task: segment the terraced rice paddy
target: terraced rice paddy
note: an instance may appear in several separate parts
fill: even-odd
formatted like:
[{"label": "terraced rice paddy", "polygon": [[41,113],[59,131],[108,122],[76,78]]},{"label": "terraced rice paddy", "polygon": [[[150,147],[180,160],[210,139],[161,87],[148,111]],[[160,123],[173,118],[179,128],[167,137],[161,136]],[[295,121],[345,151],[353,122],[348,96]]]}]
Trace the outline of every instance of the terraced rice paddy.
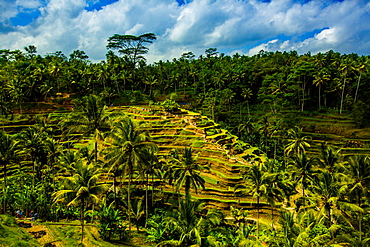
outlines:
[{"label": "terraced rice paddy", "polygon": [[[232,135],[204,116],[184,110],[180,110],[173,114],[162,112],[156,112],[140,107],[123,107],[115,110],[121,110],[134,119],[139,120],[142,124],[143,128],[149,132],[152,139],[159,147],[160,155],[169,155],[170,151],[174,149],[184,149],[184,147],[192,147],[194,154],[198,155],[197,162],[208,168],[201,173],[206,182],[204,190],[199,190],[197,195],[193,190],[192,196],[199,199],[205,200],[208,204],[227,211],[232,206],[241,205],[245,208],[254,208],[255,199],[251,198],[237,198],[234,194],[234,187],[242,181],[241,170],[250,165],[249,161],[256,159],[263,162],[267,157],[254,154],[255,148],[251,147],[238,153],[233,147],[237,141],[237,137]],[[169,192],[173,190],[168,184],[163,190]],[[152,115],[147,114],[148,110]],[[208,133],[214,133],[209,136]],[[248,157],[248,159],[243,158]]]},{"label": "terraced rice paddy", "polygon": [[[140,123],[140,128],[149,132],[153,140],[158,146],[160,155],[169,155],[170,151],[174,149],[184,149],[184,147],[192,147],[194,155],[198,155],[198,162],[209,169],[200,172],[206,182],[204,190],[198,190],[198,195],[192,190],[192,196],[199,199],[205,200],[209,206],[213,206],[227,211],[231,206],[241,205],[245,208],[254,208],[255,203],[255,199],[251,198],[236,198],[234,194],[234,187],[242,181],[241,170],[250,165],[249,161],[256,159],[262,162],[266,159],[257,149],[249,146],[244,150],[238,150],[233,146],[238,142],[237,137],[220,128],[218,124],[201,115],[184,110],[180,110],[172,114],[159,110],[150,110],[143,107],[128,107],[112,107],[108,109],[113,112],[122,112]],[[63,144],[73,143],[75,148],[87,146],[93,148],[93,139],[86,137],[82,137],[78,134],[66,137],[62,135],[57,122],[69,113],[65,111],[46,111],[39,114],[27,115],[17,115],[14,119],[7,122],[3,122],[3,128],[10,133],[16,133],[35,124],[44,118],[48,119],[48,126],[54,129],[55,137]],[[173,192],[172,186],[163,184],[162,191]],[[9,176],[19,167],[9,167]],[[26,169],[31,169],[31,164],[21,164]]]}]

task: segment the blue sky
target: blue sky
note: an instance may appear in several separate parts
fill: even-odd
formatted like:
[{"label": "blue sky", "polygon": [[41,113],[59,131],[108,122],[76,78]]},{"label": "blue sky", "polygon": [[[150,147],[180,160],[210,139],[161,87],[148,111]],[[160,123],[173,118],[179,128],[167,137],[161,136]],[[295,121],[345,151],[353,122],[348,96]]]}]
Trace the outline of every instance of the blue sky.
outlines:
[{"label": "blue sky", "polygon": [[183,53],[191,51],[198,56],[204,53],[205,49],[213,47],[229,56],[235,53],[249,55],[257,54],[260,50],[271,51],[295,50],[302,54],[309,51],[314,54],[318,52],[325,52],[331,49],[343,53],[356,53],[364,55],[370,55],[370,3],[366,0],[0,0],[0,49],[23,50],[24,46],[35,45],[39,54],[43,55],[61,50],[67,57],[72,51],[77,49],[85,51],[94,63],[105,59],[107,38],[116,33],[139,35],[150,31],[157,35],[157,41],[150,45],[147,58],[150,63],[180,57]]}]

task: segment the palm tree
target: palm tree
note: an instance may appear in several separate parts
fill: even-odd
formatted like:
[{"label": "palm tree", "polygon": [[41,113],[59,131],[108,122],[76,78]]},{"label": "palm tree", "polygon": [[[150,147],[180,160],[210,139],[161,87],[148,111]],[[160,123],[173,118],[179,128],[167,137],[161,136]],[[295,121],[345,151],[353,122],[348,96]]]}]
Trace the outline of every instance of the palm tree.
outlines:
[{"label": "palm tree", "polygon": [[259,238],[259,226],[260,200],[262,196],[268,198],[269,192],[269,188],[271,181],[272,175],[268,173],[264,172],[264,168],[262,163],[258,163],[251,166],[243,172],[243,176],[244,184],[240,184],[235,187],[235,193],[237,196],[250,195],[257,198],[257,238]]},{"label": "palm tree", "polygon": [[102,138],[102,132],[110,130],[110,117],[113,117],[114,115],[108,113],[105,106],[102,101],[98,96],[94,95],[84,96],[81,100],[74,101],[76,107],[66,120],[62,121],[62,126],[68,130],[66,130],[67,134],[75,132],[82,133],[82,136],[88,136],[92,134],[94,135],[95,162],[97,162],[98,156],[98,142],[99,138]]},{"label": "palm tree", "polygon": [[351,65],[352,61],[351,61],[347,58],[348,59],[344,59],[343,63],[342,63],[340,68],[339,71],[341,71],[343,79],[342,90],[340,105],[340,109],[339,113],[342,114],[343,103],[344,101],[345,89],[347,77],[350,73],[352,69],[353,69]]},{"label": "palm tree", "polygon": [[295,215],[297,215],[293,212],[287,211],[283,211],[281,212],[281,216],[279,219],[279,223],[281,227],[282,231],[282,238],[280,243],[278,243],[283,245],[281,246],[293,247],[296,239],[299,234],[299,231],[297,226],[296,225],[296,220]]},{"label": "palm tree", "polygon": [[17,141],[16,136],[12,136],[7,134],[3,131],[0,131],[0,164],[3,168],[3,211],[4,215],[6,213],[7,205],[6,193],[7,185],[7,171],[8,165],[15,161],[16,161],[20,154],[20,148],[19,141]]},{"label": "palm tree", "polygon": [[321,160],[319,160],[319,163],[321,167],[327,170],[332,174],[334,174],[334,173],[337,169],[338,164],[341,158],[340,151],[342,150],[338,149],[336,150],[333,148],[324,144],[321,147],[320,154],[321,152]]},{"label": "palm tree", "polygon": [[355,104],[357,99],[358,91],[360,84],[362,74],[366,72],[367,70],[366,66],[367,64],[366,62],[362,62],[362,63],[358,65],[359,66],[354,69],[359,72],[358,80],[357,81],[357,85],[354,98],[354,104]]},{"label": "palm tree", "polygon": [[[128,195],[127,199],[128,203],[128,216],[131,212],[130,203],[130,188],[133,174],[135,168],[141,169],[143,167],[150,164],[152,157],[154,160],[154,155],[157,151],[157,146],[152,142],[150,140],[148,133],[140,130],[137,127],[131,119],[127,117],[115,123],[112,131],[107,134],[107,145],[109,146],[104,149],[105,159],[110,167],[110,172],[121,170],[123,176],[129,176],[128,183]],[[129,215],[129,229],[131,232],[131,221]],[[114,180],[114,193],[116,193],[115,184]]]},{"label": "palm tree", "polygon": [[368,189],[370,185],[370,158],[367,156],[363,156],[358,155],[358,156],[351,156],[345,166],[345,169],[347,176],[350,194],[355,196],[356,202],[358,206],[362,206],[363,202],[363,199],[367,197],[370,193]]},{"label": "palm tree", "polygon": [[306,148],[310,147],[309,141],[311,140],[311,137],[307,136],[302,136],[302,129],[297,126],[293,129],[289,129],[287,134],[289,143],[285,146],[285,150],[284,151],[288,157],[290,153],[299,154],[306,152]]},{"label": "palm tree", "polygon": [[321,107],[321,96],[322,86],[329,82],[331,78],[330,77],[329,71],[325,68],[326,69],[321,69],[314,77],[316,78],[313,80],[313,84],[319,88],[319,93],[318,100],[319,98],[318,105],[319,105],[318,107],[320,111]]},{"label": "palm tree", "polygon": [[50,172],[51,169],[53,184],[53,188],[55,191],[56,186],[55,185],[55,179],[57,164],[59,160],[59,158],[61,154],[61,146],[59,142],[52,138],[49,138],[45,140],[45,144],[47,155],[47,166]]},{"label": "palm tree", "polygon": [[170,174],[165,175],[170,177],[170,184],[174,179],[174,186],[177,193],[185,184],[185,192],[186,198],[190,197],[190,190],[192,186],[197,194],[197,187],[201,187],[204,189],[205,180],[200,176],[200,169],[206,169],[197,163],[197,156],[193,157],[193,152],[191,147],[189,148],[185,147],[183,155],[179,154],[177,150],[174,151],[170,160]]},{"label": "palm tree", "polygon": [[161,167],[159,167],[159,162],[157,156],[155,155],[158,151],[158,147],[155,147],[155,153],[149,152],[147,153],[147,157],[144,159],[149,161],[144,164],[139,166],[139,176],[145,179],[146,183],[145,196],[145,211],[146,209],[145,218],[146,216],[145,227],[146,227],[149,215],[148,209],[149,209],[148,203],[149,195],[148,197],[149,185],[149,177],[151,174],[152,178],[152,204],[153,206],[154,180],[154,175],[156,174],[160,174],[159,169],[160,171]]},{"label": "palm tree", "polygon": [[[348,178],[347,184],[349,195],[354,197],[357,205],[360,209],[363,205],[364,201],[363,199],[369,197],[369,191],[368,189],[370,185],[370,158],[367,156],[352,156],[349,160],[345,167],[345,174],[347,174],[347,180]],[[358,227],[360,242],[362,241],[362,213],[359,213]]]},{"label": "palm tree", "polygon": [[157,245],[160,246],[195,246],[194,243],[198,246],[201,246],[202,240],[201,232],[203,227],[204,228],[207,220],[200,216],[200,212],[204,209],[205,204],[196,199],[195,201],[189,200],[190,201],[181,200],[178,208],[175,212],[175,215],[171,217],[167,217],[165,220],[169,229],[173,229],[173,232],[179,234],[178,240],[171,240],[163,241]]},{"label": "palm tree", "polygon": [[288,165],[288,169],[292,171],[292,179],[298,182],[301,181],[302,191],[303,202],[303,206],[305,206],[305,189],[307,186],[307,182],[312,178],[313,168],[317,161],[316,157],[307,158],[307,156],[305,152],[297,154],[292,158],[293,162]]},{"label": "palm tree", "polygon": [[65,177],[61,176],[60,179],[62,183],[63,189],[53,193],[54,199],[54,203],[66,203],[66,207],[78,205],[80,208],[80,216],[82,236],[81,237],[81,243],[83,242],[84,234],[84,217],[85,209],[89,206],[89,202],[94,205],[97,204],[99,200],[99,196],[102,192],[106,191],[107,187],[105,184],[98,183],[100,178],[103,174],[101,169],[98,166],[97,168],[95,163],[88,163],[84,160],[80,159],[74,166],[69,166],[71,175]]},{"label": "palm tree", "polygon": [[311,197],[316,203],[321,212],[320,213],[327,217],[329,225],[330,227],[334,219],[332,219],[333,215],[333,211],[334,207],[338,207],[337,206],[341,196],[341,191],[343,194],[343,190],[341,190],[341,186],[338,180],[328,171],[324,170],[319,173],[315,176],[313,176],[313,182],[311,187],[310,185],[310,190],[312,193]]},{"label": "palm tree", "polygon": [[47,164],[47,157],[46,152],[45,141],[47,138],[47,133],[37,128],[33,126],[23,130],[20,134],[20,145],[22,145],[24,153],[29,155],[31,159],[32,165],[32,189],[35,185],[35,176],[39,181],[42,176],[41,170],[43,165]]}]

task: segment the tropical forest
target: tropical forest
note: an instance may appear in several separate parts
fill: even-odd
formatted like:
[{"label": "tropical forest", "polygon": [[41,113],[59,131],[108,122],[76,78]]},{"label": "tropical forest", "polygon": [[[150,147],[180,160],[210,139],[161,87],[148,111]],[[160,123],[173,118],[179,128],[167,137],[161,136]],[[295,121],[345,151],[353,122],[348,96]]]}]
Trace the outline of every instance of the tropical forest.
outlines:
[{"label": "tropical forest", "polygon": [[289,247],[328,246],[370,246],[370,56],[329,51],[315,54],[299,54],[295,51],[261,51],[255,55],[226,55],[211,47],[198,56],[189,51],[171,60],[148,63],[145,57],[156,37],[152,32],[137,36],[116,34],[107,38],[105,60],[93,63],[84,51],[76,50],[67,56],[60,51],[40,56],[35,45],[30,45],[21,50],[0,50],[0,246],[24,247],[29,246],[107,246],[196,246],[200,247],[275,246]]}]

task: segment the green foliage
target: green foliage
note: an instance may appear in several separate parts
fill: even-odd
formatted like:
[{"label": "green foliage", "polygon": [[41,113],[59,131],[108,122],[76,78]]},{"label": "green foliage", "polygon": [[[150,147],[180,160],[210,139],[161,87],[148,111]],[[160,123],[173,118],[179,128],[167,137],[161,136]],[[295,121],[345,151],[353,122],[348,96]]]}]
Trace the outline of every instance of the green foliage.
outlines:
[{"label": "green foliage", "polygon": [[175,103],[177,102],[171,99],[168,99],[164,100],[165,101],[154,103],[157,105],[163,106],[162,107],[166,110],[164,111],[171,112],[175,111],[180,107],[178,103]]},{"label": "green foliage", "polygon": [[364,125],[368,120],[370,118],[369,109],[370,111],[369,105],[361,101],[358,101],[354,106],[351,114],[355,122],[358,127],[364,127]]},{"label": "green foliage", "polygon": [[99,219],[99,232],[101,237],[105,240],[110,241],[114,239],[124,240],[128,238],[128,235],[126,231],[126,227],[123,222],[123,218],[119,209],[114,209],[113,204],[112,204],[108,206],[108,207],[104,205],[102,209],[99,213],[98,215]]},{"label": "green foliage", "polygon": [[[91,64],[82,50],[73,52],[69,59],[59,51],[43,57],[35,55],[36,47],[28,46],[26,52],[2,50],[0,68],[0,106],[1,120],[5,134],[22,132],[21,156],[5,165],[7,147],[1,153],[1,177],[6,185],[1,196],[2,207],[8,212],[37,210],[45,219],[84,218],[78,209],[104,211],[99,202],[105,194],[98,194],[86,204],[79,199],[88,190],[86,185],[79,193],[65,195],[64,202],[75,205],[66,209],[63,202],[51,205],[51,193],[65,189],[62,180],[53,179],[60,176],[71,177],[76,171],[67,168],[80,166],[72,157],[67,163],[68,150],[91,142],[94,135],[95,169],[101,163],[100,159],[105,158],[106,168],[99,182],[113,185],[106,200],[113,201],[109,195],[122,195],[121,187],[126,187],[127,197],[117,200],[116,216],[105,216],[112,221],[101,219],[101,234],[107,238],[112,233],[114,240],[127,233],[126,225],[112,226],[110,222],[121,222],[123,215],[129,216],[126,220],[136,219],[142,227],[144,202],[139,200],[152,186],[153,200],[157,195],[156,183],[176,182],[175,190],[203,187],[205,182],[214,193],[230,192],[232,188],[219,188],[224,184],[239,181],[246,196],[240,200],[251,202],[254,208],[248,217],[233,209],[233,219],[228,220],[214,212],[196,209],[188,194],[184,201],[180,201],[181,207],[174,206],[167,211],[159,212],[149,220],[148,240],[156,243],[210,246],[257,246],[261,244],[272,246],[366,246],[369,242],[369,191],[368,158],[348,157],[344,160],[337,148],[343,146],[342,139],[352,139],[369,134],[366,129],[354,129],[365,126],[369,117],[369,57],[355,54],[342,54],[331,51],[324,53],[299,55],[295,52],[261,52],[253,56],[231,56],[219,55],[216,48],[206,49],[206,55],[196,58],[190,51],[178,59],[146,65],[144,57],[148,44],[155,40],[155,34],[138,35],[115,35],[109,38],[108,49],[118,50],[122,57],[115,56],[112,50],[108,52],[106,61]],[[188,163],[197,163],[180,155],[174,158],[180,162],[172,162],[172,166],[157,165],[147,152],[128,152],[149,140],[129,141],[116,135],[120,130],[116,129],[108,135],[112,121],[97,126],[114,110],[103,106],[113,102],[115,112],[120,109],[119,104],[140,104],[148,101],[148,97],[166,110],[176,114],[179,102],[218,121],[222,128],[237,134],[240,141],[232,147],[245,158],[246,162],[230,165],[222,155],[225,151],[201,150],[208,155],[201,162],[211,162],[211,171],[222,183],[212,178],[202,179],[203,174]],[[31,102],[46,101],[59,111],[65,112],[74,97],[78,103],[70,116],[63,123],[67,135],[62,137],[58,117],[66,119],[64,115],[55,116],[46,124],[27,129],[37,121],[32,110],[47,106]],[[8,229],[16,228],[13,218],[2,218],[0,227],[1,242],[8,246],[33,245],[32,240]],[[217,139],[219,144],[236,139],[219,128],[214,122],[202,118],[197,120],[197,126],[205,127],[209,139]],[[323,141],[337,138],[335,149],[323,149],[319,161],[314,157],[319,151],[318,145],[306,138],[306,130],[317,132],[314,137]],[[176,142],[199,148],[203,147],[202,136],[195,141],[193,133],[183,131],[181,136],[175,136]],[[80,237],[79,227],[66,228],[64,240]],[[249,165],[263,153],[276,160],[267,162],[261,158],[257,167]],[[61,153],[49,146],[52,138],[63,143]],[[260,201],[271,206],[271,220],[258,215],[267,212]],[[156,116],[150,112],[138,111],[137,115],[154,117],[149,126],[155,126]],[[244,181],[237,175],[241,166],[252,167],[244,176]],[[186,123],[166,123],[175,130],[182,130]],[[85,143],[72,145],[81,134],[88,139]],[[111,151],[110,156],[99,152],[98,143]],[[161,202],[167,206],[172,194],[166,193]],[[225,199],[220,196],[219,201],[224,203],[235,202],[240,198]],[[145,183],[151,175],[157,179],[151,187]],[[148,202],[145,211],[149,211],[157,205]],[[358,147],[350,151],[365,153],[365,149]],[[104,99],[92,96],[81,99],[81,95],[101,95]],[[227,174],[217,166],[222,166],[235,175]],[[127,198],[126,209],[119,208]],[[122,226],[122,233],[111,231]],[[86,162],[91,164],[92,158],[87,154]],[[165,171],[172,176],[161,177]],[[77,241],[72,241],[68,245],[77,245]],[[74,190],[78,186],[74,184],[69,189]],[[262,228],[256,235],[256,226]],[[129,191],[135,189],[131,199]],[[276,214],[276,207],[280,208],[280,214]],[[118,126],[122,120],[114,120]],[[367,146],[367,137],[362,143]],[[270,220],[266,226],[261,223]],[[73,139],[66,142],[65,137]],[[162,135],[158,140],[166,139]]]},{"label": "green foliage", "polygon": [[148,219],[148,224],[147,229],[146,231],[148,235],[147,238],[147,242],[158,243],[164,241],[169,240],[173,237],[169,234],[169,230],[166,223],[165,218],[166,212],[165,210],[160,208],[156,208],[154,211],[153,215]]}]

